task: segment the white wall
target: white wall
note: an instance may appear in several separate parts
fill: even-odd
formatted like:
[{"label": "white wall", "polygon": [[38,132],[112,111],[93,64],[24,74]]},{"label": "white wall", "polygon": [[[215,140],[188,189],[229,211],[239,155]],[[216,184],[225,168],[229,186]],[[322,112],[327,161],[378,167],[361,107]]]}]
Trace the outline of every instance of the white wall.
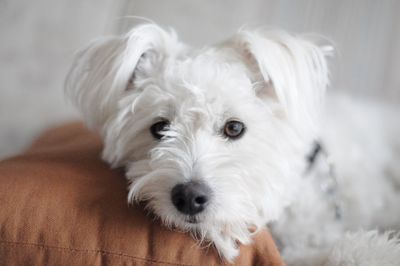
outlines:
[{"label": "white wall", "polygon": [[75,51],[84,45],[91,39],[112,29],[112,19],[119,10],[116,0],[0,0],[0,158],[14,154],[25,148],[32,140],[38,134],[45,128],[74,117],[73,109],[65,102],[62,90],[65,76]]}]

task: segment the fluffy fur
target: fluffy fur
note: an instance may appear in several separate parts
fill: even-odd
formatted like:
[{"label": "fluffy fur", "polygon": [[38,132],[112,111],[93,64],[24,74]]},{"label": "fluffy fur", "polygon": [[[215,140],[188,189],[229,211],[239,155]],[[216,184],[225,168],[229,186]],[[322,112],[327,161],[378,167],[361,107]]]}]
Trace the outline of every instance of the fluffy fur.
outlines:
[{"label": "fluffy fur", "polygon": [[[307,154],[313,141],[321,137],[320,119],[328,76],[326,57],[330,51],[329,47],[320,47],[306,38],[276,31],[242,30],[224,42],[198,50],[190,48],[179,41],[173,31],[166,31],[153,24],[137,26],[125,35],[98,39],[78,53],[67,79],[66,91],[81,110],[89,126],[100,132],[104,140],[103,158],[114,167],[125,167],[129,186],[128,202],[143,201],[166,225],[190,232],[201,241],[211,241],[225,259],[232,262],[238,254],[237,243],[248,244],[254,231],[270,223],[284,255],[289,263],[313,260],[328,261],[330,249],[346,230],[361,224],[367,228],[373,225],[371,218],[366,222],[363,215],[371,216],[383,206],[383,198],[389,202],[398,200],[395,189],[379,179],[384,162],[381,158],[372,165],[365,162],[368,168],[361,171],[348,160],[347,152],[332,144],[333,154],[343,166],[339,166],[338,196],[345,198],[340,202],[350,206],[339,220],[332,216],[332,203],[319,188],[318,171],[305,174]],[[188,217],[177,211],[172,203],[170,194],[173,186],[194,179],[207,184],[212,190],[212,198],[207,208],[196,216],[197,223],[188,222]],[[241,120],[247,126],[243,138],[229,141],[222,133],[224,125],[231,118]],[[150,126],[161,119],[170,120],[170,126],[162,140],[155,140],[150,133]],[[332,250],[329,265],[336,264],[340,254],[345,253],[344,244]],[[398,251],[399,245],[392,240],[381,242]],[[327,136],[328,144],[335,143],[335,136]],[[375,196],[372,189],[387,196]],[[322,260],[315,253],[327,254]],[[375,148],[384,150],[377,141]],[[365,206],[367,200],[372,206]]]}]

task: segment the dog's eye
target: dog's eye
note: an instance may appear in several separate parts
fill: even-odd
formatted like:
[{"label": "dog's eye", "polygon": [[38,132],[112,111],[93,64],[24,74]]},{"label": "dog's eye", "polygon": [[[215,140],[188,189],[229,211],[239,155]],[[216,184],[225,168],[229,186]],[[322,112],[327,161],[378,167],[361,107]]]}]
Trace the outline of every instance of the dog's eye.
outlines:
[{"label": "dog's eye", "polygon": [[162,120],[154,124],[150,127],[150,131],[154,138],[159,139],[160,139],[164,136],[163,131],[167,130],[170,123],[170,122],[166,120]]},{"label": "dog's eye", "polygon": [[236,139],[240,137],[244,134],[245,130],[246,129],[244,124],[242,122],[234,120],[233,120],[226,122],[226,123],[224,127],[224,132],[223,132],[225,136],[231,139]]}]

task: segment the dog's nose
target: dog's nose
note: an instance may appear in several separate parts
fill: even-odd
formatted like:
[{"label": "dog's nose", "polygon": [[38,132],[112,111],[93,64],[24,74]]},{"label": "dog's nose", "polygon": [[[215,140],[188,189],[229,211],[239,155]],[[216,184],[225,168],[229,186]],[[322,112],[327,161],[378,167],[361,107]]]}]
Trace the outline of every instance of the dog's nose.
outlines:
[{"label": "dog's nose", "polygon": [[189,215],[194,215],[203,211],[208,203],[211,192],[210,188],[206,185],[202,183],[194,181],[189,181],[191,182],[176,185],[171,191],[171,198],[174,205],[181,213]]}]

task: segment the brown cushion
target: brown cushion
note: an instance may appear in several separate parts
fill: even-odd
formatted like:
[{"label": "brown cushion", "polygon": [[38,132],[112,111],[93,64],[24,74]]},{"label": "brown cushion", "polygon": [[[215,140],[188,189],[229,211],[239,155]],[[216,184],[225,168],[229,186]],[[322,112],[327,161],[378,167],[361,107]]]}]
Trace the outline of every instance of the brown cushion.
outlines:
[{"label": "brown cushion", "polygon": [[[144,212],[140,206],[127,206],[127,184],[122,171],[110,170],[108,166],[99,159],[101,143],[98,137],[84,128],[81,123],[74,123],[49,131],[36,141],[32,147],[23,155],[0,162],[0,265],[178,265],[221,265],[221,260],[213,248],[200,248],[188,234],[168,230]],[[283,265],[282,261],[274,243],[267,231],[262,231],[256,236],[254,245],[241,247],[240,257],[236,261],[236,265]]]}]

